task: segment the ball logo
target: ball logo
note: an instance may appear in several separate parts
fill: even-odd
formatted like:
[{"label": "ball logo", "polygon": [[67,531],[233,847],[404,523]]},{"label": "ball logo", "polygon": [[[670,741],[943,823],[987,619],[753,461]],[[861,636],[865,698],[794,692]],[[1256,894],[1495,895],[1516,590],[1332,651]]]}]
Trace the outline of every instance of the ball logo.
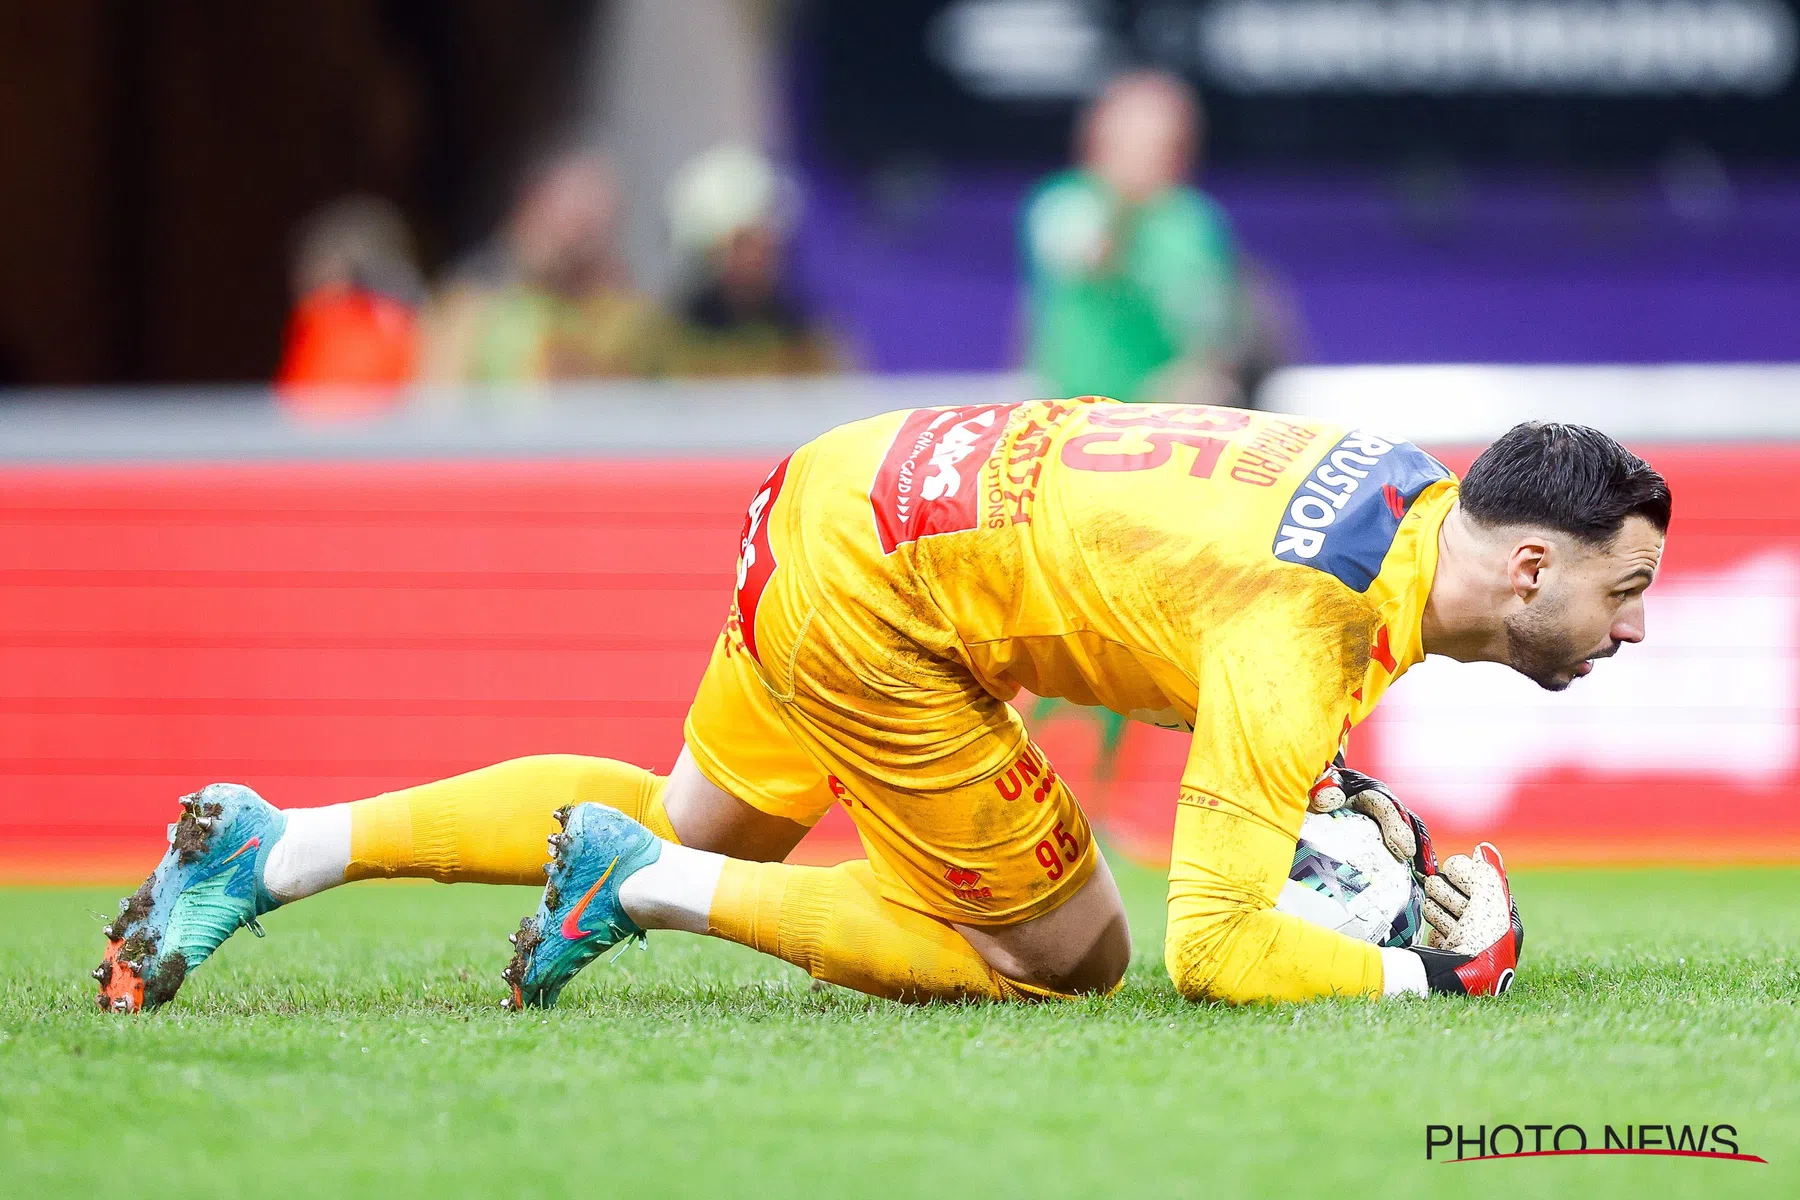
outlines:
[{"label": "ball logo", "polygon": [[1498,996],[1506,993],[1512,985],[1515,975],[1514,969],[1506,968],[1499,976],[1494,986],[1494,995]]},{"label": "ball logo", "polygon": [[1412,444],[1354,430],[1331,448],[1290,498],[1271,550],[1278,559],[1324,570],[1359,593],[1371,585],[1410,505],[1431,483],[1452,477],[1446,468]]}]

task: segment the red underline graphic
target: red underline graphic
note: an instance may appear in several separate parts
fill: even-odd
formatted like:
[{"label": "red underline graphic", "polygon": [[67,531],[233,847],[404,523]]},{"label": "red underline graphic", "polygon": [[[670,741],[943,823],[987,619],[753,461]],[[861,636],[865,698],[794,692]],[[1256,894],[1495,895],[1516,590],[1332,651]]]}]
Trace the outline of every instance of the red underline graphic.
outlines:
[{"label": "red underline graphic", "polygon": [[1755,1155],[1690,1150],[1660,1149],[1591,1148],[1580,1149],[1522,1152],[1445,1160],[1447,1162],[1467,1162],[1536,1157],[1583,1155],[1624,1155],[1669,1156],[1727,1160],[1757,1163],[1767,1165],[1767,1160]]}]

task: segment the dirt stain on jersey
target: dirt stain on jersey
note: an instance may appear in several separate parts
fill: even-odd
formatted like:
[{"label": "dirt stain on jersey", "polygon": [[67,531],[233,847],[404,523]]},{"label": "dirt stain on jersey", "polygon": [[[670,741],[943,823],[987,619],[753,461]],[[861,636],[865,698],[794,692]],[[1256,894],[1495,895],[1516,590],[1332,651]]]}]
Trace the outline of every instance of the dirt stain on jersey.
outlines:
[{"label": "dirt stain on jersey", "polygon": [[[1234,629],[1255,621],[1258,637],[1267,638],[1271,617],[1284,614],[1294,648],[1308,660],[1331,667],[1330,673],[1346,681],[1346,690],[1362,678],[1369,660],[1370,638],[1378,622],[1370,602],[1326,575],[1274,561],[1259,562],[1227,557],[1202,538],[1188,539],[1122,515],[1094,523],[1089,544],[1094,576],[1120,613],[1138,615],[1145,640],[1178,662],[1193,661],[1194,643],[1231,640]],[[1130,572],[1108,572],[1109,565],[1131,563]]]}]

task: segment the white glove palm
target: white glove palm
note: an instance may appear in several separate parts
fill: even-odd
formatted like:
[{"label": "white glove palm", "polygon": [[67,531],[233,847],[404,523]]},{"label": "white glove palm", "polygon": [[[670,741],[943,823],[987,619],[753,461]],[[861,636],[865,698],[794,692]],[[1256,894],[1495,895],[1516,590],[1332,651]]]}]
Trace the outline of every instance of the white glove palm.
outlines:
[{"label": "white glove palm", "polygon": [[1428,925],[1426,944],[1433,948],[1462,953],[1473,953],[1497,941],[1506,931],[1511,921],[1511,900],[1503,872],[1485,857],[1454,855],[1444,860],[1440,872],[1423,877],[1424,915]]}]

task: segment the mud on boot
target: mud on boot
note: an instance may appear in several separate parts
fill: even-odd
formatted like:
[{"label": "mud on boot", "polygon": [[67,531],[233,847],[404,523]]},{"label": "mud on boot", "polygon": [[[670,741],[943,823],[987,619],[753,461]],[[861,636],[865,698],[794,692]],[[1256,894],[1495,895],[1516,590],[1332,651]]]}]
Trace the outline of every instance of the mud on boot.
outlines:
[{"label": "mud on boot", "polygon": [[136,892],[120,901],[120,914],[102,930],[108,941],[104,959],[92,974],[99,985],[98,1005],[104,1010],[131,1013],[171,1001],[185,980],[231,933],[246,925],[261,936],[256,918],[278,906],[263,887],[263,868],[270,850],[286,828],[286,816],[248,788],[233,784],[213,784],[181,799],[182,814],[169,828],[169,848],[155,871]]},{"label": "mud on boot", "polygon": [[502,976],[512,992],[501,1002],[506,1008],[551,1007],[568,981],[602,952],[632,937],[643,938],[645,933],[626,913],[619,899],[619,888],[630,875],[661,858],[662,842],[642,825],[614,809],[592,802],[556,810],[555,815],[563,831],[548,838],[552,859],[545,867],[548,880],[540,906],[510,937],[516,951]]}]

